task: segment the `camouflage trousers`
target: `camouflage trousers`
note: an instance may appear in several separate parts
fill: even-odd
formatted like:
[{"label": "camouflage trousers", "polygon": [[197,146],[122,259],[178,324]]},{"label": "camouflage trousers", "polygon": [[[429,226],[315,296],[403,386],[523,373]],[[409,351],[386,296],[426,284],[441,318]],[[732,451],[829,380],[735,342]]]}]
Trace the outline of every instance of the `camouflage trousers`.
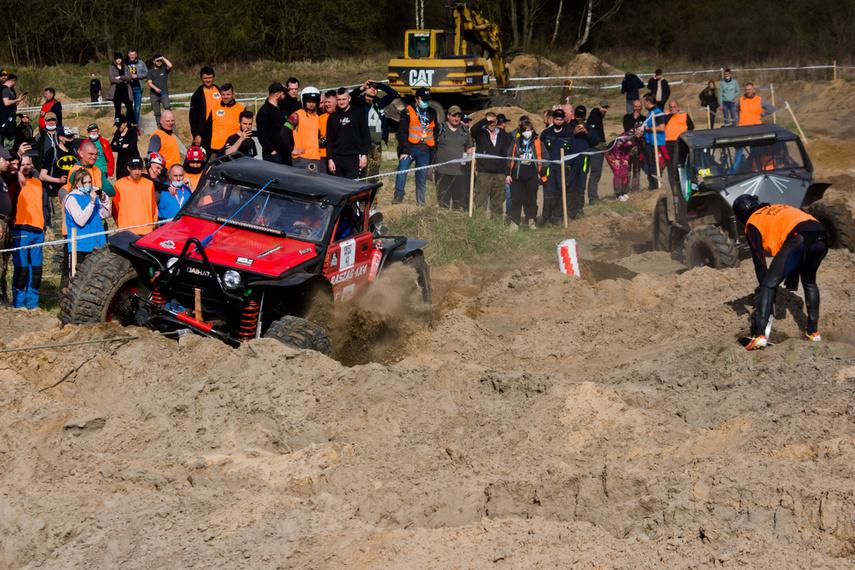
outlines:
[{"label": "camouflage trousers", "polygon": [[[382,143],[372,143],[370,145],[367,157],[367,167],[362,176],[367,177],[378,175],[380,172],[382,157]],[[382,182],[382,179],[375,179],[371,182]]]}]

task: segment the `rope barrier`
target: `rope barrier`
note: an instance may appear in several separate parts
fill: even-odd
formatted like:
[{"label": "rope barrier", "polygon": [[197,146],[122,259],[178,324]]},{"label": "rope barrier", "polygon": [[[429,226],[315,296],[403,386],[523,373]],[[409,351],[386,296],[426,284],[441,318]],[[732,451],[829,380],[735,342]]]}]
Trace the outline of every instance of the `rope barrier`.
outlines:
[{"label": "rope barrier", "polygon": [[0,353],[5,353],[26,351],[42,349],[55,348],[90,344],[111,342],[124,341],[139,339],[141,337],[135,336],[128,336],[124,337],[117,337],[105,339],[101,339],[49,345],[43,345],[19,348],[7,349],[0,350]]},{"label": "rope barrier", "polygon": [[[113,230],[107,230],[103,232],[92,233],[78,236],[77,241],[86,238],[104,235],[110,235],[128,230],[151,226],[157,226],[173,220],[171,218],[167,220],[160,220],[145,224]],[[23,250],[71,243],[71,242],[75,240],[69,239],[56,240],[48,242],[15,248],[5,249],[0,250],[0,253],[6,253]]]}]

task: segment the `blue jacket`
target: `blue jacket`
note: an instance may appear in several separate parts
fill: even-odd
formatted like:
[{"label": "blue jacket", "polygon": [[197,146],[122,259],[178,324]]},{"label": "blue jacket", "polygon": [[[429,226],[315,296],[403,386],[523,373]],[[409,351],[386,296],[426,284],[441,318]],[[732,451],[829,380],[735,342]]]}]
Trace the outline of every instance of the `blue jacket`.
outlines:
[{"label": "blue jacket", "polygon": [[192,191],[186,183],[181,187],[176,189],[176,195],[174,196],[168,191],[161,191],[159,200],[157,205],[158,213],[158,220],[165,220],[174,218],[180,209],[187,201],[190,198]]},{"label": "blue jacket", "polygon": [[[104,226],[100,216],[100,207],[96,202],[96,206],[86,223],[82,227],[75,222],[69,211],[65,208],[66,225],[68,232],[68,237],[71,238],[71,228],[77,228],[77,251],[86,252],[90,252],[94,249],[106,245],[106,239],[104,235],[89,237],[82,237],[90,234],[104,232]],[[72,199],[76,200],[81,209],[85,209],[90,203],[91,199],[89,194],[71,193],[67,196],[66,201]],[[69,250],[72,248],[69,243]]]}]

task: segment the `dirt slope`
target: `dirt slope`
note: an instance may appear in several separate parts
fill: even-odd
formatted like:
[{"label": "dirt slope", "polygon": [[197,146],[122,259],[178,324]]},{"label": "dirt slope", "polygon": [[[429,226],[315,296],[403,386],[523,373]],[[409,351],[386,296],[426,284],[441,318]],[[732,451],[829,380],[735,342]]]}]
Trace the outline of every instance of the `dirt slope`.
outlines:
[{"label": "dirt slope", "polygon": [[[800,292],[779,294],[771,348],[748,354],[737,341],[746,334],[755,280],[750,263],[731,270],[685,269],[674,255],[650,251],[650,212],[655,196],[645,192],[630,199],[641,213],[592,217],[573,223],[568,233],[580,242],[582,278],[560,275],[554,258],[534,258],[518,267],[484,269],[456,263],[432,271],[435,313],[430,324],[413,324],[394,347],[393,363],[348,367],[316,353],[295,351],[263,338],[233,350],[215,341],[189,336],[175,342],[145,330],[108,325],[60,328],[43,315],[2,310],[0,333],[10,348],[129,336],[126,341],[0,354],[0,568],[428,568],[851,567],[855,546],[855,254],[831,251],[820,270],[822,344],[800,340],[805,318]],[[852,169],[842,162],[827,163],[822,150],[814,157],[820,176],[835,182],[829,195],[853,203]],[[374,329],[386,330],[380,314]]]}]

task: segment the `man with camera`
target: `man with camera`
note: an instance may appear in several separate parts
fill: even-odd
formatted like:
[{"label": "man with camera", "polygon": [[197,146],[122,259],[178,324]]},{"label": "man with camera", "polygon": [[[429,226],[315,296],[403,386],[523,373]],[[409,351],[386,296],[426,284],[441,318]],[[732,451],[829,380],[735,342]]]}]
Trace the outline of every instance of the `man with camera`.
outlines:
[{"label": "man with camera", "polygon": [[257,154],[256,146],[252,138],[254,134],[252,131],[252,127],[254,115],[251,111],[245,110],[239,114],[239,129],[238,133],[232,135],[227,139],[224,149],[224,154],[230,154],[236,152],[240,152],[245,155],[255,158]]},{"label": "man with camera", "polygon": [[[46,227],[50,224],[50,208],[46,192],[41,181],[33,175],[33,165],[31,156],[26,155],[21,159],[18,176],[21,188],[16,201],[16,210],[12,244],[15,249],[44,243]],[[37,309],[42,274],[43,258],[43,247],[19,250],[13,253],[12,301],[15,308]]]},{"label": "man with camera", "polygon": [[[351,96],[357,106],[362,105],[367,117],[371,142],[369,148],[367,169],[364,175],[368,177],[379,175],[382,156],[382,143],[388,143],[389,132],[384,108],[398,97],[397,91],[385,84],[369,80],[351,92]],[[385,95],[378,99],[378,89],[383,91]]]},{"label": "man with camera", "polygon": [[170,61],[160,54],[156,54],[153,59],[153,67],[148,70],[148,78],[147,82],[150,89],[150,101],[152,109],[155,115],[155,120],[156,124],[160,124],[161,110],[161,105],[164,110],[170,110],[170,104],[168,92],[168,75],[173,67]]}]

